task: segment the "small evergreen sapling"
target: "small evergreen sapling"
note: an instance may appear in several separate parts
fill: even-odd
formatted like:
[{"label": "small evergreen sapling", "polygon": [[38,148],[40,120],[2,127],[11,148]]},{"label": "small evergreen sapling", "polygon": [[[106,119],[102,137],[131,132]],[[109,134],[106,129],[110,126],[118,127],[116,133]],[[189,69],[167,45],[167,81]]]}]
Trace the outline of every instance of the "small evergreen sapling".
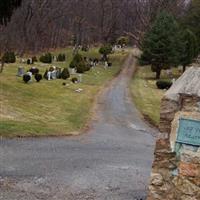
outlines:
[{"label": "small evergreen sapling", "polygon": [[64,68],[61,74],[61,78],[65,80],[69,78],[70,76],[70,74],[68,68]]},{"label": "small evergreen sapling", "polygon": [[162,12],[157,18],[154,23],[151,29],[145,36],[142,47],[143,53],[141,57],[141,63],[150,64],[153,72],[156,72],[156,79],[160,79],[161,71],[164,69],[168,69],[173,66],[177,66],[179,64],[180,60],[180,39],[179,28],[177,23],[173,16],[165,12]]},{"label": "small evergreen sapling", "polygon": [[31,76],[27,74],[23,75],[23,80],[26,84],[27,83],[31,80]]},{"label": "small evergreen sapling", "polygon": [[35,74],[35,79],[38,83],[39,82],[42,80],[42,75],[40,74]]}]

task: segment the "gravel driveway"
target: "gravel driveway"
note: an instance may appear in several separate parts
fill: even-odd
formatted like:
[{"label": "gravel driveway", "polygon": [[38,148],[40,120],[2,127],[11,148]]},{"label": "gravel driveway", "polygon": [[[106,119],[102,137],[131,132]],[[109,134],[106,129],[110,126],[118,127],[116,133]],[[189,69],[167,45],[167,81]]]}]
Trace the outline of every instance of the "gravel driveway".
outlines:
[{"label": "gravel driveway", "polygon": [[124,68],[118,77],[115,78],[99,99],[97,112],[98,120],[93,120],[90,131],[77,137],[41,138],[15,139],[4,139],[0,140],[0,200],[141,200],[145,199],[153,160],[153,156],[155,141],[154,130],[148,127],[141,119],[140,115],[132,103],[129,94],[128,85],[133,73],[135,66],[135,59],[131,53],[124,64]]}]

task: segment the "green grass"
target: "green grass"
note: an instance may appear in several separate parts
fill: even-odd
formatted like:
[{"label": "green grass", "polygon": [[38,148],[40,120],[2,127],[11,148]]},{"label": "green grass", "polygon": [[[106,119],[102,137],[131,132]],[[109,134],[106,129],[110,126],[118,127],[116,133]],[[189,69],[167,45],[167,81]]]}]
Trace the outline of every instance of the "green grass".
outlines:
[{"label": "green grass", "polygon": [[[163,96],[166,91],[157,89],[155,77],[155,73],[152,72],[150,66],[142,67],[139,66],[137,71],[131,83],[131,89],[135,105],[148,120],[152,123],[157,126],[159,125],[160,115],[160,110],[161,100]],[[176,79],[180,75],[177,69],[173,69],[173,75]],[[169,79],[164,71],[163,70],[161,77],[161,79]]]},{"label": "green grass", "polygon": [[[18,63],[6,65],[4,71],[0,76],[0,82],[1,86],[0,91],[0,103],[1,107],[0,122],[0,136],[12,137],[19,136],[51,136],[75,134],[85,126],[90,117],[93,103],[96,95],[101,88],[118,73],[127,54],[128,53],[117,53],[110,56],[114,66],[106,70],[101,66],[96,67],[94,70],[91,70],[83,75],[83,82],[79,84],[72,84],[69,79],[68,81],[60,80],[54,80],[50,81],[42,80],[39,84],[34,81],[28,84],[23,83],[22,78],[16,76],[18,66],[22,66],[27,70],[31,67],[27,65]],[[69,48],[64,50],[58,50],[55,54],[62,52],[67,53],[67,61],[63,63],[53,63],[53,65],[60,67],[67,67],[72,58],[72,52]],[[37,63],[33,65],[40,69],[40,73],[44,74],[45,70],[52,65]],[[82,53],[90,57],[99,57],[98,49],[93,49],[86,53]],[[82,88],[84,92],[78,93],[74,92],[77,88]],[[67,86],[62,85],[63,82],[67,82]]]}]

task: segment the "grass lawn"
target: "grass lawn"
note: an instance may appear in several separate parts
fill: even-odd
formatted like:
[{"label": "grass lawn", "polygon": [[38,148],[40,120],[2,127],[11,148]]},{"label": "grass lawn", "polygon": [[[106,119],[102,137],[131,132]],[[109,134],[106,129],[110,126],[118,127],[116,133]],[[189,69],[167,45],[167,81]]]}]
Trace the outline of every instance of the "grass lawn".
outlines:
[{"label": "grass lawn", "polygon": [[[166,91],[157,89],[155,77],[155,73],[152,72],[150,66],[141,67],[139,66],[137,71],[131,83],[131,91],[133,96],[134,102],[136,106],[147,119],[152,123],[157,126],[159,125],[160,115],[160,110],[161,100],[163,96]],[[177,69],[173,69],[173,75],[176,79],[180,75]],[[166,74],[165,71],[162,71],[161,79],[169,79]]]},{"label": "grass lawn", "polygon": [[[63,80],[56,80],[48,81],[43,79],[40,83],[36,83],[35,80],[28,84],[23,83],[22,78],[16,76],[18,66],[23,66],[27,71],[31,66],[24,64],[20,64],[18,63],[5,65],[4,72],[0,76],[0,103],[1,107],[0,118],[0,136],[12,137],[19,136],[44,136],[67,135],[76,133],[85,126],[90,117],[92,107],[95,97],[100,89],[104,86],[105,83],[111,79],[118,73],[127,54],[127,53],[122,52],[120,53],[116,53],[110,56],[113,66],[106,71],[101,65],[97,67],[93,70],[91,70],[83,75],[83,82],[79,84],[72,84],[70,80],[65,81]],[[62,67],[68,66],[72,58],[72,50],[68,49],[56,51],[55,55],[62,52],[67,54],[67,61],[63,63],[56,62],[51,65]],[[88,57],[99,57],[98,49],[93,49],[88,52],[83,54]],[[33,64],[40,69],[40,73],[44,74],[45,70],[51,66],[40,63]],[[79,88],[83,89],[83,92],[79,93],[74,91]],[[67,86],[62,85],[63,82],[67,82]]]}]

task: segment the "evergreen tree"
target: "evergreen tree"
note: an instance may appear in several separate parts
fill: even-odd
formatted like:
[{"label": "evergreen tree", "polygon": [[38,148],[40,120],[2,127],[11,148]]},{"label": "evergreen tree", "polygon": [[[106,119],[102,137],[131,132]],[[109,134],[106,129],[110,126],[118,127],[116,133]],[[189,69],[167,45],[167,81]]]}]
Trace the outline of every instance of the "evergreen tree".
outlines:
[{"label": "evergreen tree", "polygon": [[198,50],[200,53],[200,0],[192,0],[191,6],[190,7],[185,17],[184,17],[182,22],[185,27],[189,29],[196,35],[197,39],[198,46]]},{"label": "evergreen tree", "polygon": [[107,44],[103,45],[99,50],[99,52],[102,56],[103,54],[103,59],[104,61],[108,61],[108,55],[112,53],[112,46],[110,44]]},{"label": "evergreen tree", "polygon": [[167,69],[173,66],[177,66],[179,63],[180,56],[179,52],[180,44],[179,33],[178,28],[179,28],[177,23],[173,16],[163,11],[160,14],[156,19],[152,26],[151,30],[147,33],[146,34],[143,43],[142,47],[143,53],[141,57],[141,60],[143,63],[150,64],[153,72],[156,72],[156,79],[160,79],[161,72],[163,69]]},{"label": "evergreen tree", "polygon": [[70,76],[70,74],[68,68],[64,68],[61,74],[61,78],[65,80],[69,78]]},{"label": "evergreen tree", "polygon": [[198,53],[197,39],[195,35],[191,31],[187,29],[188,30],[184,30],[181,34],[181,53],[180,62],[183,66],[183,72],[185,71],[186,67],[187,66],[192,63],[193,59],[197,57]]},{"label": "evergreen tree", "polygon": [[71,62],[69,66],[71,68],[75,68],[77,71],[77,73],[84,73],[86,71],[90,70],[90,69],[84,59],[82,55],[80,54],[76,54]]}]

